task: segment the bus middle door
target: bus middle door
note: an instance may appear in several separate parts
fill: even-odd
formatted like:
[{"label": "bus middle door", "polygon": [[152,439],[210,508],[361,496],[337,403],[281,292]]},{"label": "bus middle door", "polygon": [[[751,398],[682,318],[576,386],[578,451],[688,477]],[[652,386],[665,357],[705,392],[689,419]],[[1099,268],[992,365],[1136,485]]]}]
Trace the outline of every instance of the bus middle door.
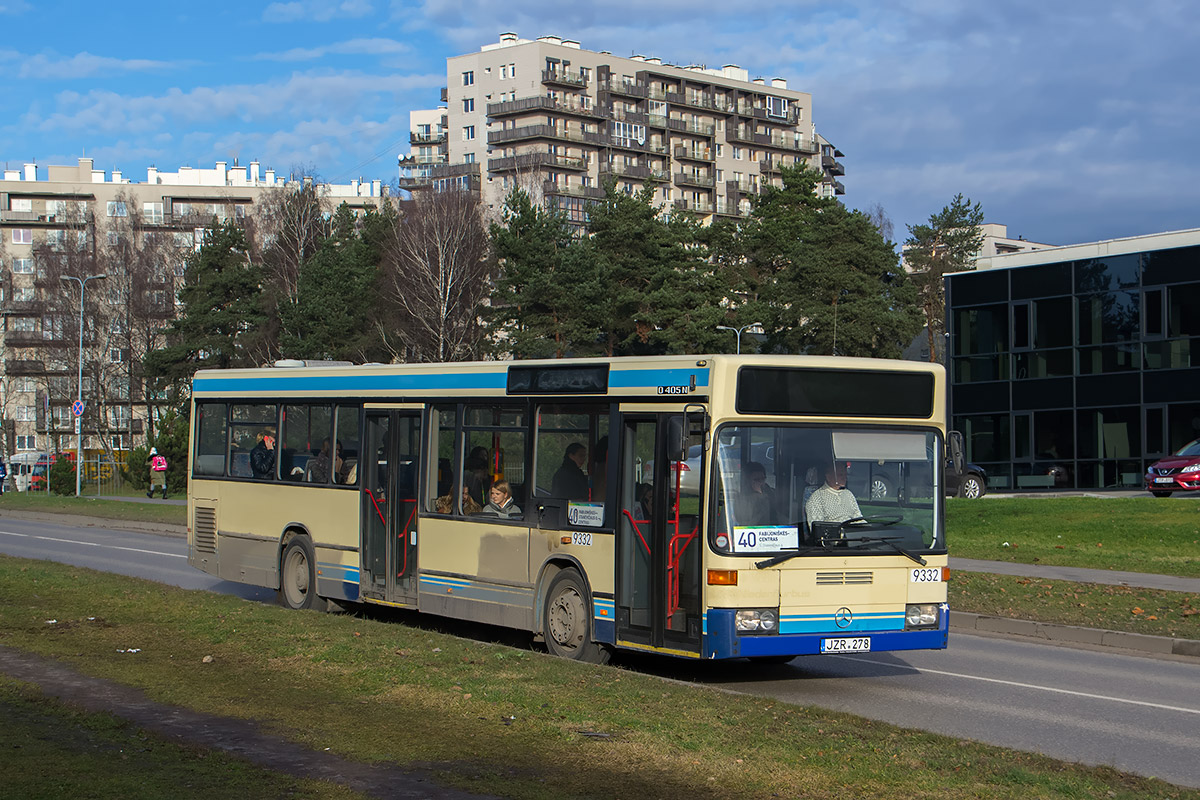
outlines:
[{"label": "bus middle door", "polygon": [[415,605],[417,596],[417,495],[421,424],[421,411],[416,408],[375,408],[367,406],[363,455],[360,461],[363,471],[362,490],[362,568],[361,589],[363,596],[399,605]]},{"label": "bus middle door", "polygon": [[702,623],[700,572],[702,542],[700,498],[704,458],[700,447],[684,461],[673,461],[667,448],[671,427],[680,428],[684,415],[676,413],[631,413],[623,407],[619,502],[616,622],[618,644],[635,647],[641,646],[682,655],[698,655]]}]

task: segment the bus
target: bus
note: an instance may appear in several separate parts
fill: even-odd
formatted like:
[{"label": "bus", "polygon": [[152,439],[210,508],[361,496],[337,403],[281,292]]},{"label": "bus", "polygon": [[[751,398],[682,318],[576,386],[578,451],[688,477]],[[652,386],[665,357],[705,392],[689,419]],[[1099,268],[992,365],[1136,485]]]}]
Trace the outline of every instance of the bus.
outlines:
[{"label": "bus", "polygon": [[[282,604],[297,610],[351,604],[390,606],[528,631],[554,655],[599,664],[622,648],[696,659],[745,658],[779,662],[801,655],[946,648],[948,631],[947,552],[944,527],[945,375],[937,364],[837,357],[712,355],[466,363],[371,365],[284,362],[258,369],[197,371],[192,382],[187,558],[192,566],[219,578],[275,589]],[[887,474],[895,491],[872,497],[873,476]],[[505,487],[511,500],[502,514],[489,504]]]}]

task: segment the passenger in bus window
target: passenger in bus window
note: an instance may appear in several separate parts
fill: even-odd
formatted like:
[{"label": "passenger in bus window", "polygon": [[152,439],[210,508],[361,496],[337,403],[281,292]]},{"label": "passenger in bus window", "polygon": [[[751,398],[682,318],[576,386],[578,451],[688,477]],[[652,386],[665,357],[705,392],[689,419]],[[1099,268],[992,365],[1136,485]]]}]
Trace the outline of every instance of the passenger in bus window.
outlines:
[{"label": "passenger in bus window", "polygon": [[266,427],[258,434],[256,443],[250,453],[250,463],[253,475],[256,479],[273,479],[275,466],[275,447],[276,441],[274,427]]},{"label": "passenger in bus window", "polygon": [[637,501],[632,512],[635,518],[639,521],[648,521],[651,519],[652,509],[653,485],[649,484],[638,484],[636,490]]},{"label": "passenger in bus window", "polygon": [[810,524],[815,522],[838,523],[861,518],[862,514],[856,499],[846,487],[846,467],[844,462],[832,462],[825,467],[825,483],[813,492],[807,502],[805,509],[807,519]]},{"label": "passenger in bus window", "polygon": [[[476,503],[469,493],[465,485],[462,490],[462,509],[464,514],[470,515],[479,514],[482,510],[480,505]],[[435,499],[435,512],[443,514],[450,514],[454,512],[452,497],[451,493],[448,493]]]},{"label": "passenger in bus window", "polygon": [[737,514],[739,524],[752,526],[774,524],[775,504],[774,488],[767,483],[766,469],[761,463],[750,461],[743,466],[742,485]]},{"label": "passenger in bus window", "polygon": [[554,475],[552,481],[552,496],[569,500],[587,501],[589,488],[587,475],[582,471],[587,459],[587,451],[584,445],[578,442],[574,442],[567,446],[561,466]]},{"label": "passenger in bus window", "polygon": [[323,442],[321,449],[317,456],[312,459],[307,466],[307,481],[324,484],[329,482],[331,474],[337,477],[340,481],[342,466],[341,450],[340,441],[337,445],[336,451],[332,450],[330,441],[327,437]]},{"label": "passenger in bus window", "polygon": [[483,513],[497,516],[507,519],[519,519],[522,515],[521,509],[513,502],[510,485],[506,479],[500,479],[493,484],[489,491],[490,501],[483,509]]},{"label": "passenger in bus window", "polygon": [[485,497],[491,485],[491,476],[489,472],[489,450],[485,447],[479,446],[472,449],[465,465],[464,484],[473,500],[478,504],[482,505]]}]

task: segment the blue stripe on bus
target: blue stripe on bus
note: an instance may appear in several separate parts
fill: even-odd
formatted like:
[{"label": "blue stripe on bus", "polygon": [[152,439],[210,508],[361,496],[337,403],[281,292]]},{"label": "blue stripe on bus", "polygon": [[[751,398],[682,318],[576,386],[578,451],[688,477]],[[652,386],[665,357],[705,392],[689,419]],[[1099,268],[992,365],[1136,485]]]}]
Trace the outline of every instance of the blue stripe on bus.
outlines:
[{"label": "blue stripe on bus", "polygon": [[[430,392],[448,390],[482,390],[505,391],[507,386],[507,371],[458,373],[408,374],[295,375],[283,372],[277,375],[246,377],[227,377],[197,376],[193,381],[193,391],[212,393],[334,392],[348,394],[367,392]],[[697,387],[708,387],[710,370],[706,369],[615,369],[610,371],[609,382],[610,389],[650,388],[664,386],[689,386],[694,375]]]},{"label": "blue stripe on bus", "polygon": [[318,562],[317,565],[318,572],[324,577],[331,579],[339,579],[345,582],[352,583],[357,585],[360,581],[359,568],[331,562]]},{"label": "blue stripe on bus", "polygon": [[943,615],[938,629],[904,630],[902,614],[874,614],[868,619],[859,621],[865,614],[855,614],[855,623],[845,629],[836,627],[832,615],[790,616],[783,619],[800,619],[809,630],[781,628],[779,634],[739,634],[735,628],[735,611],[731,609],[711,609],[705,614],[701,656],[707,658],[719,658],[819,654],[822,639],[848,636],[870,636],[870,651],[877,652],[916,649],[945,649],[948,641],[948,615]]},{"label": "blue stripe on bus", "polygon": [[506,372],[474,372],[470,373],[403,375],[392,374],[299,376],[285,374],[260,377],[196,377],[193,381],[193,390],[197,392],[254,392],[258,393],[293,392],[335,392],[348,394],[373,391],[408,392],[459,389],[487,389],[503,391],[507,384]]}]

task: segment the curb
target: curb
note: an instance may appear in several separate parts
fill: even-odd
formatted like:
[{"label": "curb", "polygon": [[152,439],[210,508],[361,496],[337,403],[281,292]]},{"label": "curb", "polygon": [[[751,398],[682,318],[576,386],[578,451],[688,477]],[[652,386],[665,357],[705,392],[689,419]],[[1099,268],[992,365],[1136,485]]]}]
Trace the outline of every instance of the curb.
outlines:
[{"label": "curb", "polygon": [[950,611],[950,628],[954,630],[971,631],[1028,637],[1051,642],[1072,645],[1082,645],[1117,648],[1159,655],[1171,655],[1200,658],[1200,640],[1180,639],[1172,637],[1148,635],[990,616],[958,611]]},{"label": "curb", "polygon": [[26,511],[4,510],[0,512],[0,518],[7,518],[56,523],[69,525],[156,534],[174,537],[187,537],[187,526],[131,520],[123,520],[57,513]]}]

